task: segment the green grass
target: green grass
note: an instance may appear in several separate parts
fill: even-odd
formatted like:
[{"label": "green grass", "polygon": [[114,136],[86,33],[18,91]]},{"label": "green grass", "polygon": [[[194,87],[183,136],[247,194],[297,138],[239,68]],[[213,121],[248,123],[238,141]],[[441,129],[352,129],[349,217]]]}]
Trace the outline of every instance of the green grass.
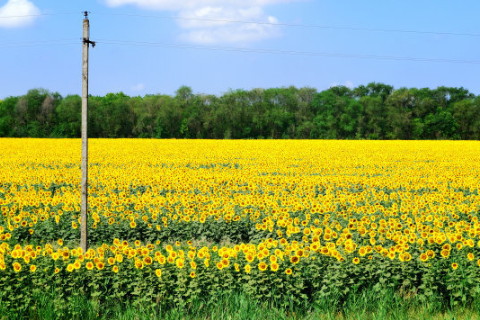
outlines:
[{"label": "green grass", "polygon": [[0,301],[0,320],[33,319],[80,319],[84,320],[97,319],[139,320],[160,319],[164,320],[183,319],[230,320],[282,320],[299,319],[312,320],[317,319],[324,320],[365,320],[382,320],[386,319],[399,320],[407,319],[458,320],[471,320],[480,319],[480,301],[475,301],[471,305],[452,308],[443,305],[437,297],[433,297],[427,302],[421,302],[413,298],[406,299],[395,293],[386,294],[380,297],[373,292],[366,290],[361,293],[352,295],[345,301],[316,301],[307,306],[281,308],[272,301],[256,301],[243,294],[233,294],[221,297],[209,301],[195,300],[183,306],[167,307],[139,305],[117,301],[111,301],[101,304],[94,300],[89,300],[81,298],[72,298],[63,309],[55,305],[55,298],[51,295],[39,295],[35,297],[28,310],[23,313],[13,313]]}]

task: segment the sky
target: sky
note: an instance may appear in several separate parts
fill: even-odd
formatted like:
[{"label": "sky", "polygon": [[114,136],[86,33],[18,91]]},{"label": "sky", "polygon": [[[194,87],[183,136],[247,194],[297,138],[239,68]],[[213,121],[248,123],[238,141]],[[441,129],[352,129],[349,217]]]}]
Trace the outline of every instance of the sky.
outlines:
[{"label": "sky", "polygon": [[330,0],[103,0],[0,0],[0,98],[23,95],[32,88],[43,88],[62,95],[81,94],[82,29],[83,11],[89,11],[90,38],[97,45],[90,49],[89,93],[93,95],[121,92],[131,96],[143,96],[147,94],[173,94],[181,86],[190,86],[194,93],[221,95],[231,90],[296,86],[315,88],[320,91],[336,85],[355,87],[373,82],[385,83],[396,87],[435,88],[439,86],[463,87],[478,95],[480,91],[480,18],[480,0],[421,0],[386,1],[374,0],[358,1]]}]

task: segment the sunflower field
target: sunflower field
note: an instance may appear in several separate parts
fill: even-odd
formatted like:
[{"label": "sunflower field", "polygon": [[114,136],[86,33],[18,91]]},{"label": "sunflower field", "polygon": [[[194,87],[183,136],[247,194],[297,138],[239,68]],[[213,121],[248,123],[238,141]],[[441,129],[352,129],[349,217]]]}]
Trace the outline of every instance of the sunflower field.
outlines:
[{"label": "sunflower field", "polygon": [[334,301],[339,304],[351,295],[370,290],[380,295],[393,292],[403,299],[414,298],[427,301],[434,295],[450,305],[463,304],[480,297],[480,141],[409,141],[171,140],[96,139],[90,140],[89,189],[89,249],[85,253],[79,248],[80,202],[80,139],[0,139],[0,140],[0,303],[10,310],[22,311],[34,307],[33,298],[45,292],[52,294],[61,313],[75,312],[61,308],[80,296],[101,301],[114,300],[153,305],[185,305],[199,297],[212,298],[231,292],[241,292],[256,299],[271,300],[284,306]]}]

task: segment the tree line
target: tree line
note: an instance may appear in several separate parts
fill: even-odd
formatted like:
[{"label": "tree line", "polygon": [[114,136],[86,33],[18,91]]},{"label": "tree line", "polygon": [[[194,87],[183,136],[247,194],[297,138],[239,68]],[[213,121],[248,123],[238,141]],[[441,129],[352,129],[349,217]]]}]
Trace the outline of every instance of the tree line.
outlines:
[{"label": "tree line", "polygon": [[[184,86],[179,88],[173,96],[161,94],[131,97],[121,92],[89,97],[89,136],[101,138],[194,138],[217,139],[405,139],[480,139],[480,97],[463,88],[439,87],[435,89],[423,88],[397,88],[381,83],[371,83],[353,88],[336,86],[320,92],[313,88],[298,88],[294,87],[229,91],[220,96],[204,94],[194,94],[191,88]],[[80,137],[81,117],[81,97],[77,95],[64,96],[42,89],[32,89],[22,96],[13,96],[0,101],[0,137]]]}]

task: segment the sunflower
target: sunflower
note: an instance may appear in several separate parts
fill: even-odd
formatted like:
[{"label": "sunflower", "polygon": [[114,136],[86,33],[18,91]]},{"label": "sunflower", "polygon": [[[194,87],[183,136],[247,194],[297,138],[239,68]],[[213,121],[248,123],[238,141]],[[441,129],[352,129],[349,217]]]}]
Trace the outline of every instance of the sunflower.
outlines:
[{"label": "sunflower", "polygon": [[366,249],[362,247],[362,249],[361,247],[358,251],[360,256],[365,256],[367,252],[366,253]]},{"label": "sunflower", "polygon": [[428,260],[428,255],[425,253],[421,253],[419,257],[420,261],[424,262]]},{"label": "sunflower", "polygon": [[221,263],[222,263],[224,268],[226,268],[230,265],[230,261],[227,259],[222,259]]},{"label": "sunflower", "polygon": [[162,275],[162,270],[160,269],[156,269],[155,272],[156,276],[160,278]]},{"label": "sunflower", "polygon": [[255,255],[250,253],[246,255],[246,260],[250,263],[254,261],[255,257]]},{"label": "sunflower", "polygon": [[261,271],[265,271],[267,269],[268,265],[264,262],[260,262],[258,265],[258,269]]},{"label": "sunflower", "polygon": [[175,262],[177,267],[177,268],[182,269],[184,267],[185,263],[183,258],[178,258],[178,260],[177,258]]},{"label": "sunflower", "polygon": [[161,255],[163,256],[158,256],[160,257],[156,258],[156,261],[163,265],[164,264],[166,263],[166,259],[165,256]]},{"label": "sunflower", "polygon": [[274,272],[278,271],[279,267],[279,264],[275,262],[272,262],[270,266],[270,270]]},{"label": "sunflower", "polygon": [[12,265],[15,272],[20,272],[22,269],[22,267],[20,263],[16,262],[15,261]]},{"label": "sunflower", "polygon": [[407,262],[411,260],[411,254],[407,252],[405,252],[399,255],[399,260],[403,262]]},{"label": "sunflower", "polygon": [[135,268],[139,269],[143,269],[144,265],[142,261],[138,259],[136,259],[135,262]]},{"label": "sunflower", "polygon": [[147,265],[151,265],[153,262],[152,258],[149,256],[147,256],[143,258],[143,262]]}]

